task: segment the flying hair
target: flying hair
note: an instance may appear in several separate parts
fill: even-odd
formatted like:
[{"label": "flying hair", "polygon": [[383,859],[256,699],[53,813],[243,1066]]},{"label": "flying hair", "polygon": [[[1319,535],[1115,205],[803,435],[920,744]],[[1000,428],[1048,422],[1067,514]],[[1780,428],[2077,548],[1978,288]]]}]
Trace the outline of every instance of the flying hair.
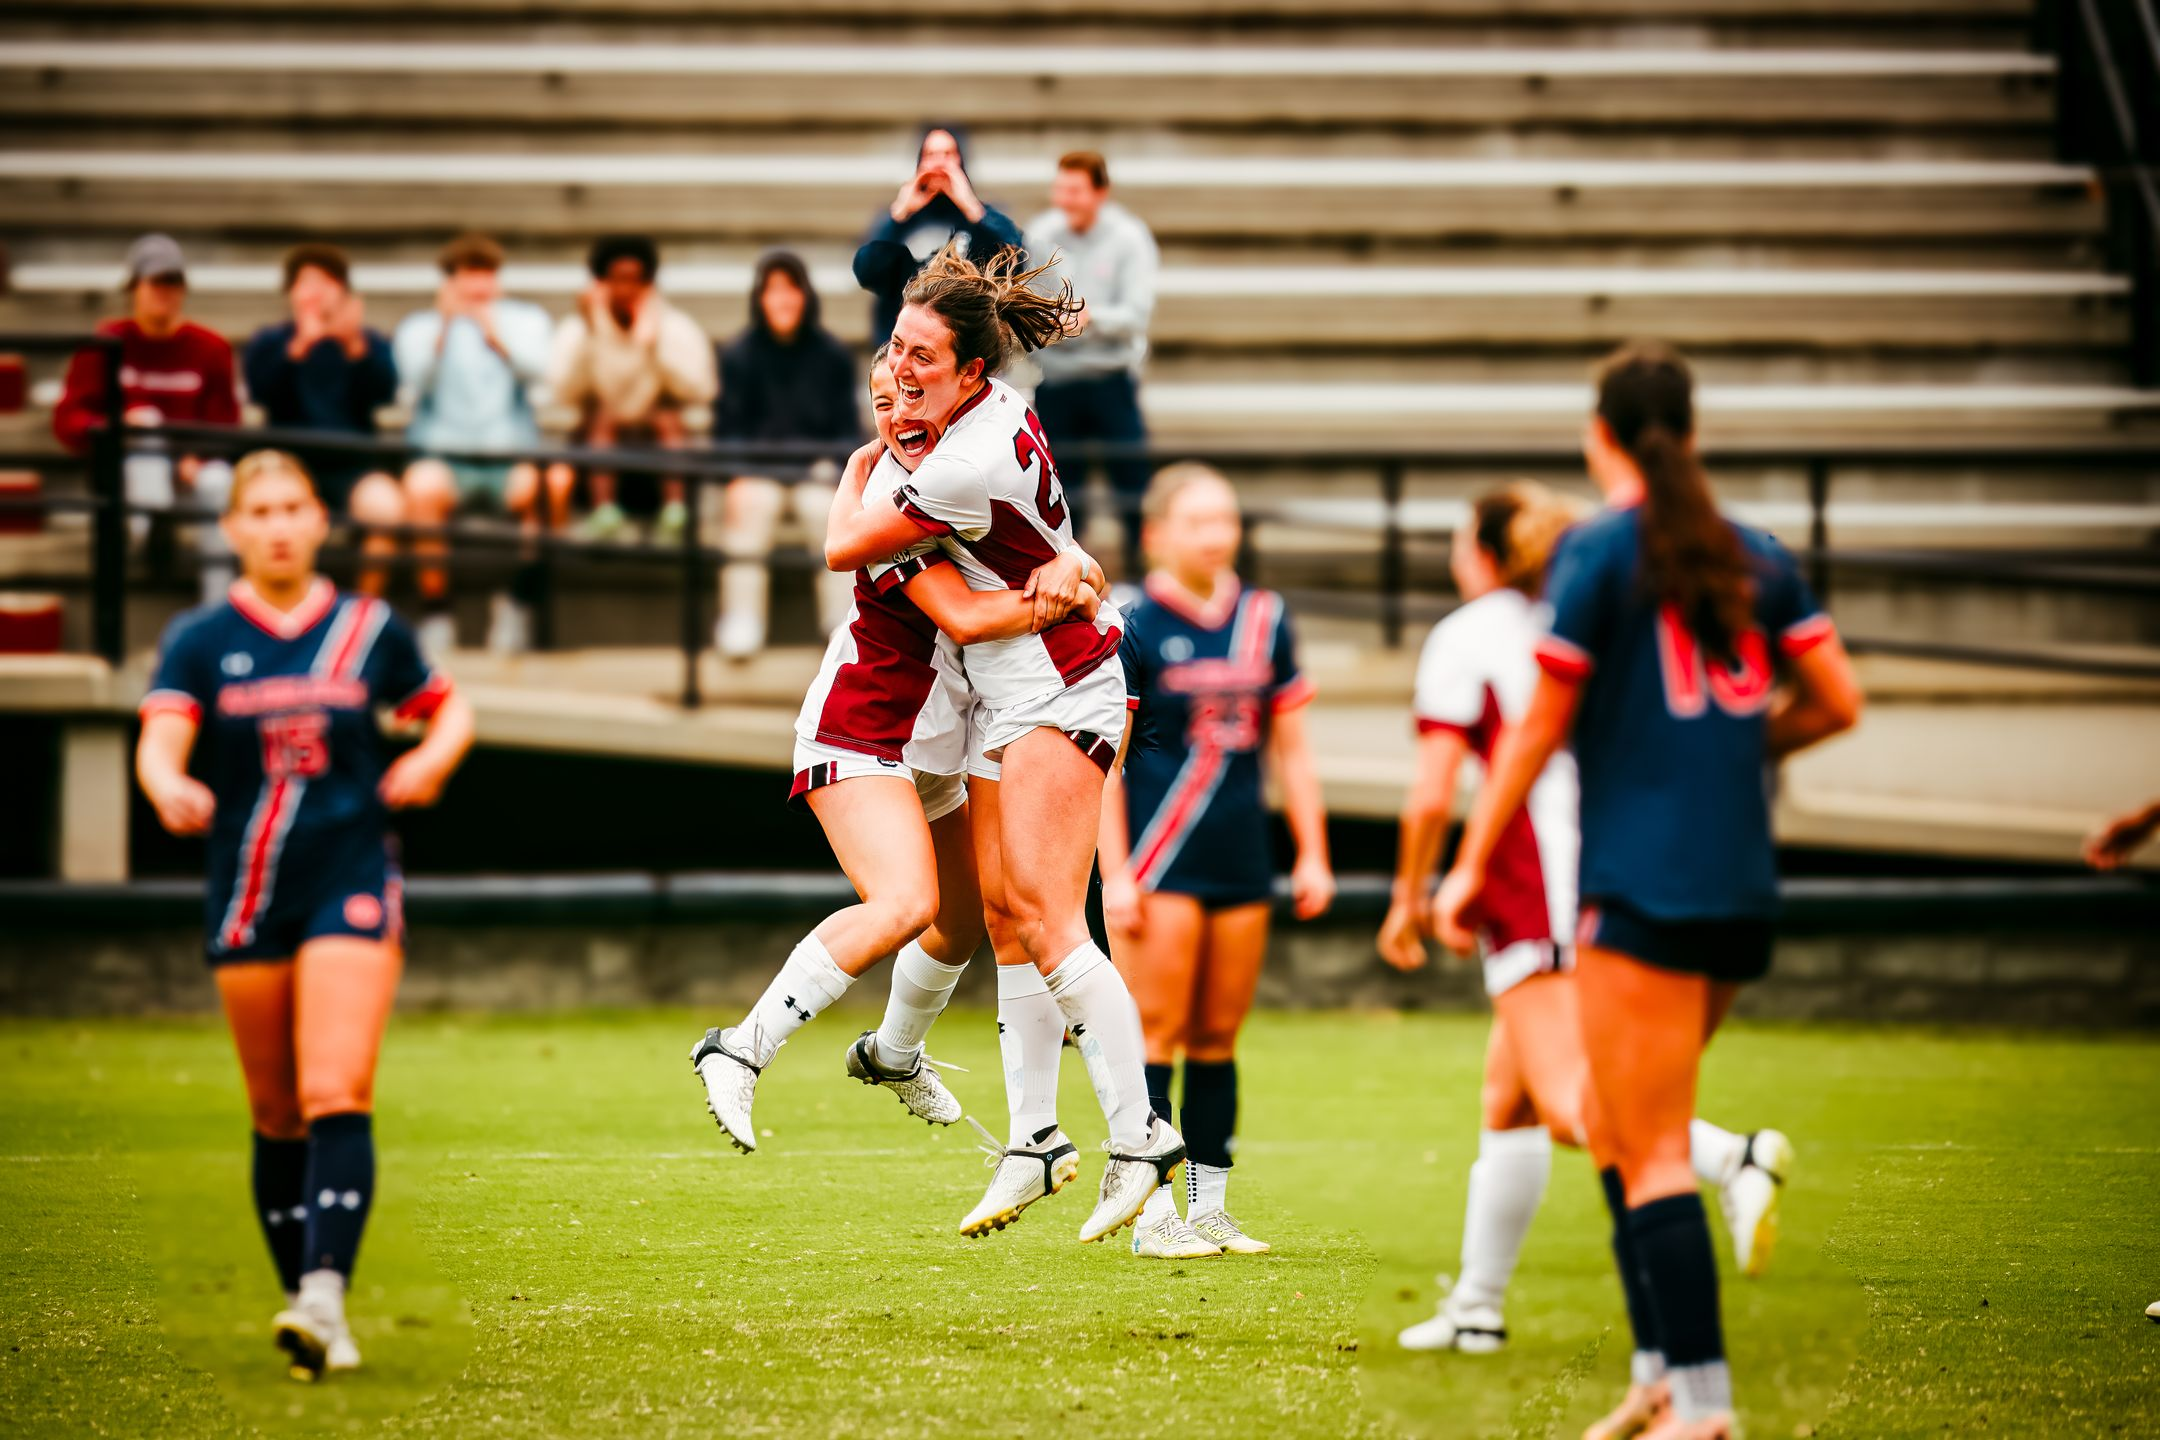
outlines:
[{"label": "flying hair", "polygon": [[1004,246],[980,265],[966,257],[954,243],[948,243],[922,267],[903,290],[903,303],[920,306],[938,315],[952,332],[956,368],[964,369],[971,361],[982,360],[985,374],[998,372],[1015,343],[1025,351],[1039,350],[1066,337],[1083,306],[1068,278],[1052,292],[1034,288],[1057,264],[1057,255],[1041,266],[1025,269],[1025,256],[1018,247]]}]

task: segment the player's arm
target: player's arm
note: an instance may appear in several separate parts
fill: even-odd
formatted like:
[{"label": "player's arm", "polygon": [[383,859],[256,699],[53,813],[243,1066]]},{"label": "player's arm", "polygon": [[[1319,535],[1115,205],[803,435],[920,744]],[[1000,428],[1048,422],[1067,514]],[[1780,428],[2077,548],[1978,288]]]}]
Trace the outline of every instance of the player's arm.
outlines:
[{"label": "player's arm", "polygon": [[1045,629],[1068,618],[1077,610],[1084,618],[1092,619],[1102,596],[1108,592],[1108,582],[1099,564],[1075,544],[1033,571],[1021,593],[1034,601],[1036,630]]},{"label": "player's arm", "polygon": [[379,794],[388,808],[397,809],[431,806],[439,799],[442,790],[471,747],[475,732],[474,713],[463,695],[451,689],[429,716],[422,741],[387,767],[379,786]]},{"label": "player's arm", "polygon": [[[953,564],[934,564],[906,581],[901,589],[953,642],[964,645],[1025,635],[1036,629],[1037,604],[1020,590],[972,591]],[[1091,591],[1079,607],[1092,618],[1096,603]]]},{"label": "player's arm", "polygon": [[1424,946],[1430,884],[1441,855],[1462,762],[1469,749],[1466,733],[1451,725],[1422,728],[1416,748],[1413,774],[1399,819],[1398,857],[1390,907],[1378,936],[1377,951],[1389,964],[1406,971],[1420,968],[1427,958]]},{"label": "player's arm", "polygon": [[1580,678],[1561,678],[1549,669],[1542,673],[1523,721],[1502,731],[1464,833],[1455,863],[1444,882],[1436,905],[1435,926],[1440,941],[1458,953],[1468,953],[1475,942],[1467,923],[1468,913],[1484,886],[1486,869],[1501,833],[1522,805],[1534,781],[1570,735],[1581,694]]},{"label": "player's arm", "polygon": [[1824,629],[1802,652],[1787,655],[1792,683],[1768,716],[1765,733],[1766,750],[1772,759],[1781,759],[1857,724],[1864,702],[1861,688],[1843,645],[1824,617]]},{"label": "player's arm", "polygon": [[1328,910],[1336,891],[1329,855],[1323,795],[1303,706],[1277,710],[1271,721],[1268,746],[1282,790],[1285,818],[1297,851],[1292,872],[1292,890],[1295,915],[1302,920],[1312,919]]},{"label": "player's arm", "polygon": [[215,793],[187,773],[187,765],[200,724],[195,716],[178,709],[155,708],[146,711],[136,754],[136,776],[166,830],[181,837],[205,833],[215,813]]}]

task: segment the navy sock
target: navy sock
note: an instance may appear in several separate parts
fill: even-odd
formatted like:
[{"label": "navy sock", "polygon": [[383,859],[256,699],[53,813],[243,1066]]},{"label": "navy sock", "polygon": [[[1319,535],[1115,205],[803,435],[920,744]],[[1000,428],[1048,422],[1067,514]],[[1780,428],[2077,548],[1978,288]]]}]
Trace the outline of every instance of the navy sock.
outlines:
[{"label": "navy sock", "polygon": [[1184,1089],[1181,1127],[1192,1163],[1225,1169],[1230,1166],[1237,1112],[1237,1070],[1235,1060],[1214,1062],[1186,1059],[1184,1067]]},{"label": "navy sock", "polygon": [[375,1157],[370,1116],[362,1112],[321,1116],[309,1125],[308,1160],[305,1190],[308,1212],[302,1270],[330,1269],[350,1278],[372,1197],[375,1177]]},{"label": "navy sock", "polygon": [[305,1192],[309,1146],[305,1139],[277,1139],[257,1133],[253,1134],[252,1187],[255,1208],[284,1292],[296,1292],[301,1274],[307,1212]]},{"label": "navy sock", "polygon": [[1706,1214],[1699,1194],[1691,1192],[1658,1199],[1629,1211],[1629,1229],[1659,1317],[1661,1344],[1669,1367],[1680,1368],[1724,1359],[1715,1258]]},{"label": "navy sock", "polygon": [[1145,1081],[1152,1111],[1167,1124],[1174,1124],[1174,1114],[1170,1098],[1174,1067],[1168,1064],[1149,1064],[1144,1065]]},{"label": "navy sock", "polygon": [[1632,1231],[1623,1182],[1617,1167],[1600,1170],[1599,1177],[1613,1222],[1612,1246],[1634,1338],[1634,1348],[1639,1352],[1663,1352],[1664,1347],[1654,1295],[1649,1285]]}]

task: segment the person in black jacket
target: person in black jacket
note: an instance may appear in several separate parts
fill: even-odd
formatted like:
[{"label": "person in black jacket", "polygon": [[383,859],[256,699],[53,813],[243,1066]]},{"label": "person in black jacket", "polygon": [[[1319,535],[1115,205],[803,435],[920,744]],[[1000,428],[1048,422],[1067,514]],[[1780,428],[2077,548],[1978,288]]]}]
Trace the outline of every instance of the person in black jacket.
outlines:
[{"label": "person in black jacket", "polygon": [[[720,386],[713,437],[721,442],[826,442],[839,452],[858,443],[861,432],[857,396],[862,387],[850,350],[821,325],[820,303],[805,263],[791,252],[774,251],[760,259],[751,287],[750,324],[719,351]],[[773,479],[743,475],[728,482],[721,517],[721,545],[729,560],[722,572],[716,646],[725,658],[746,659],[764,646],[768,627],[769,575],[767,564],[784,501],[790,503],[805,530],[821,539],[839,471],[833,461],[821,460],[789,487]],[[817,567],[819,619],[827,633],[846,621],[852,577]]]},{"label": "person in black jacket", "polygon": [[956,237],[964,237],[963,253],[981,263],[1006,246],[1026,249],[1020,225],[978,197],[966,171],[965,132],[956,125],[937,123],[925,127],[919,143],[915,173],[902,184],[890,208],[873,225],[854,259],[854,274],[861,287],[873,295],[871,345],[874,351],[888,340],[901,307],[901,292],[923,263]]}]

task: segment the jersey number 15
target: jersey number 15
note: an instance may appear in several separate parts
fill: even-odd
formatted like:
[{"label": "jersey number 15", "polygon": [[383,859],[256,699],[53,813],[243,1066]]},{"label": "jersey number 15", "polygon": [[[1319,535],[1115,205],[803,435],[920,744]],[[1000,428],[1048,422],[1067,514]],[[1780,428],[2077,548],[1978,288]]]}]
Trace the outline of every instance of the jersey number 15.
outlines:
[{"label": "jersey number 15", "polygon": [[262,767],[266,778],[311,777],[325,773],[329,764],[328,716],[319,711],[264,716],[259,723],[262,746]]}]

